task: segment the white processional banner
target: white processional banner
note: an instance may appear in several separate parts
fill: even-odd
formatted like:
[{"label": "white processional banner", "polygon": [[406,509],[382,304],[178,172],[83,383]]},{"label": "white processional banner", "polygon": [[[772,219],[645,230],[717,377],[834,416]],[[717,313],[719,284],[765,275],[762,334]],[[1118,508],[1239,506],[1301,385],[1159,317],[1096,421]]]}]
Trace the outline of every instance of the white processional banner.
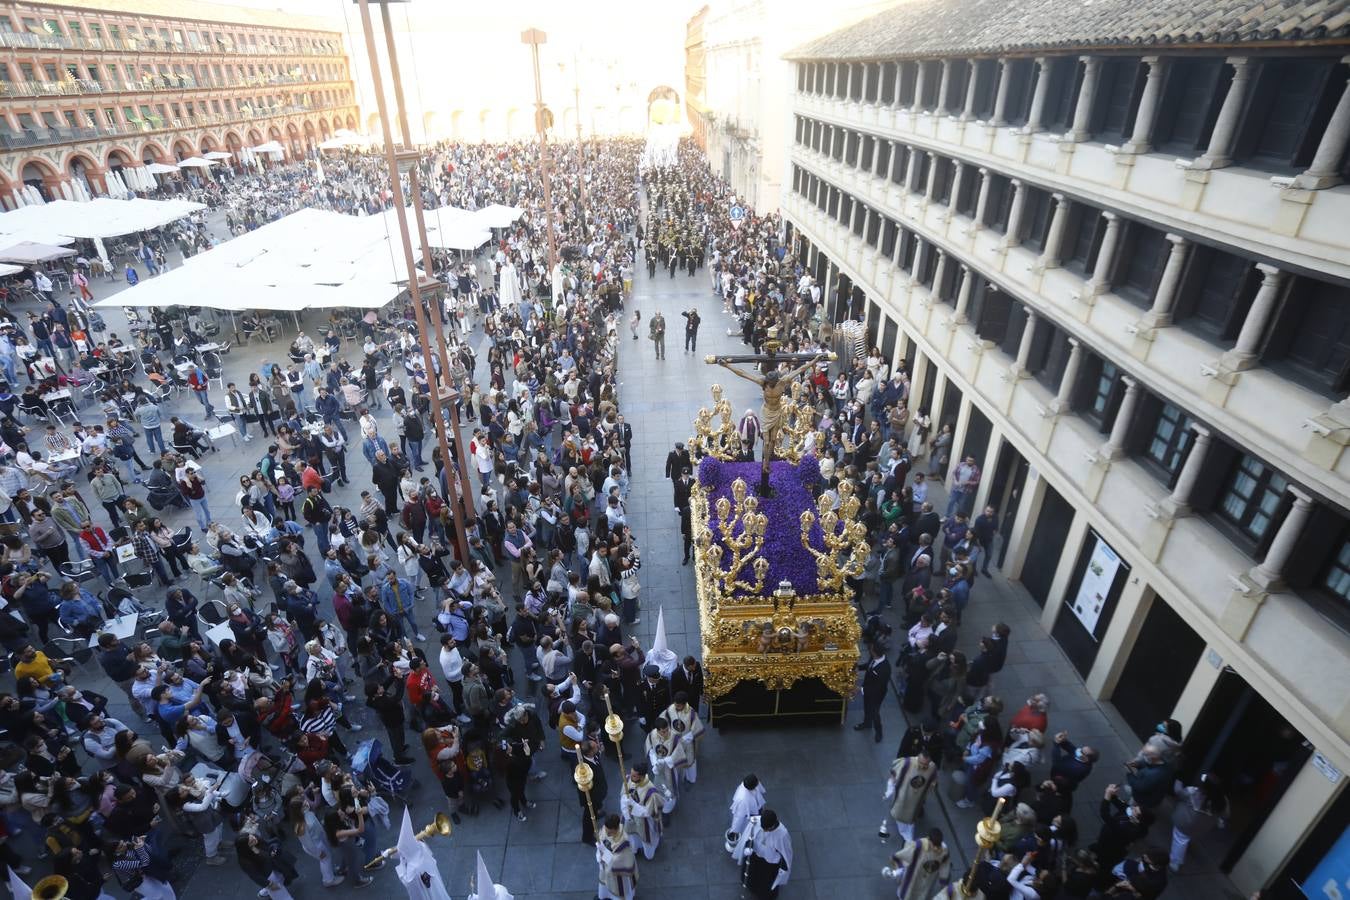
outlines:
[{"label": "white processional banner", "polygon": [[1110,590],[1121,565],[1121,559],[1112,548],[1099,537],[1095,537],[1095,545],[1089,558],[1077,594],[1072,603],[1073,610],[1091,636],[1096,639],[1095,631]]}]

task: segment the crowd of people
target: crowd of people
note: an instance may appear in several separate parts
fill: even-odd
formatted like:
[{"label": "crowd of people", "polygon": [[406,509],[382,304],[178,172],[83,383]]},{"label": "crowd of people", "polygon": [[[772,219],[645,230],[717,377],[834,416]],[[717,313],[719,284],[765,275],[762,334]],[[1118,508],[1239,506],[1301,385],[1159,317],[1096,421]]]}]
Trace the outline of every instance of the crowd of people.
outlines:
[{"label": "crowd of people", "polygon": [[[774,216],[726,217],[734,196],[692,145],[682,144],[673,164],[640,169],[641,142],[611,139],[566,147],[554,157],[554,240],[564,262],[551,272],[537,144],[434,146],[421,161],[425,206],[517,205],[526,212],[477,259],[438,258],[446,361],[422,358],[410,309],[330,321],[288,343],[285,362],[237,373],[211,344],[211,319],[154,314],[124,340],[76,297],[0,324],[0,520],[5,522],[0,560],[0,640],[13,655],[15,689],[0,696],[4,747],[0,858],[22,875],[39,854],[70,883],[70,898],[99,898],[106,876],[149,899],[175,897],[174,849],[199,840],[206,865],[222,865],[227,827],[236,863],[265,896],[285,900],[298,871],[294,847],[313,859],[322,885],[369,885],[406,771],[432,777],[456,823],[494,806],[528,822],[546,745],[592,774],[590,794],[577,793],[581,841],[596,848],[599,897],[630,899],[680,800],[698,778],[703,672],[693,655],[663,667],[635,639],[642,612],[641,546],[625,512],[633,476],[633,429],[623,416],[617,369],[621,326],[636,267],[706,281],[745,344],[808,353],[833,348],[828,303]],[[909,724],[886,778],[881,839],[902,838],[884,871],[904,900],[939,897],[961,874],[924,804],[945,777],[959,802],[1001,817],[1000,851],[974,873],[986,898],[1158,897],[1194,838],[1219,824],[1227,806],[1217,779],[1174,785],[1181,726],[1167,721],[1102,798],[1098,839],[1080,844],[1071,801],[1099,755],[1049,727],[1049,699],[1037,693],[1005,722],[996,683],[1012,634],[1005,624],[958,648],[962,620],[999,537],[996,509],[972,509],[981,475],[976,459],[950,460],[952,426],[910,406],[908,372],[869,352],[802,374],[805,399],[817,409],[823,490],[848,477],[858,485],[873,553],[864,574],[851,582],[864,626],[860,730],[882,742],[885,696],[894,688]],[[353,153],[338,159],[276,166],[198,188],[237,234],[307,205],[369,215],[394,203],[380,156]],[[774,897],[791,876],[792,841],[752,774],[736,790],[726,842],[755,897]],[[235,487],[203,474],[222,422],[237,430],[245,456]],[[678,446],[667,464],[689,559],[691,458]],[[131,710],[119,720],[86,681],[85,644]],[[610,710],[641,730],[640,753],[614,747],[601,728]],[[1171,849],[1131,853],[1169,802],[1174,827]],[[763,425],[751,409],[740,420],[744,456],[753,458]],[[174,234],[184,254],[211,243],[196,224]],[[684,352],[696,352],[700,314],[683,310]],[[442,386],[458,393],[438,424],[430,396]],[[664,358],[665,317],[650,316],[647,335]],[[384,759],[358,732],[379,723]],[[617,766],[623,786],[610,797],[605,769]],[[243,337],[270,330],[245,314]],[[125,639],[112,633],[119,615],[134,625]]]}]

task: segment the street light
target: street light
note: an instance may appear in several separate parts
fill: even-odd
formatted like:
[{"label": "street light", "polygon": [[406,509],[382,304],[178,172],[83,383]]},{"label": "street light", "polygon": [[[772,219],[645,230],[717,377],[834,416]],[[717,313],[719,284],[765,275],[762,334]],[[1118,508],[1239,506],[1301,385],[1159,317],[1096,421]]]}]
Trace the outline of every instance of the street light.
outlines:
[{"label": "street light", "polygon": [[[408,288],[414,310],[425,370],[431,386],[430,405],[444,469],[451,464],[444,416],[442,411],[440,379],[448,377],[449,371],[440,315],[440,282],[433,278],[434,267],[425,231],[419,174],[421,154],[413,148],[405,107],[389,8],[389,4],[408,0],[355,0],[359,8],[383,136],[384,148],[408,279]],[[402,138],[401,150],[395,146],[387,106],[369,6],[372,2],[380,5]],[[469,560],[467,530],[474,522],[472,497],[459,490],[446,472],[446,493],[455,519],[457,545],[461,561]],[[403,198],[402,177],[407,175],[421,243],[424,274],[419,275],[416,267],[409,224]],[[441,363],[439,379],[431,349],[424,296],[429,296]]]},{"label": "street light", "polygon": [[552,114],[543,104],[539,59],[539,46],[547,41],[546,33],[535,27],[522,32],[521,41],[531,46],[535,92],[535,125],[540,144],[541,171],[547,227],[548,264],[551,282],[556,278],[555,270],[558,263],[551,184],[551,163],[546,130],[552,123]]}]

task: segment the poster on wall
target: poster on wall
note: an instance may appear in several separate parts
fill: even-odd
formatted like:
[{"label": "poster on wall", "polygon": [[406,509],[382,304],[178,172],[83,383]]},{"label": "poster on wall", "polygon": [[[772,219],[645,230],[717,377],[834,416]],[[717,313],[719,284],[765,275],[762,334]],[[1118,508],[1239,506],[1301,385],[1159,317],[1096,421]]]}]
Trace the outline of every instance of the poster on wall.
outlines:
[{"label": "poster on wall", "polygon": [[1072,602],[1072,609],[1087,631],[1094,639],[1098,621],[1106,605],[1109,592],[1121,565],[1120,557],[1105,541],[1094,535],[1095,543],[1077,593]]}]

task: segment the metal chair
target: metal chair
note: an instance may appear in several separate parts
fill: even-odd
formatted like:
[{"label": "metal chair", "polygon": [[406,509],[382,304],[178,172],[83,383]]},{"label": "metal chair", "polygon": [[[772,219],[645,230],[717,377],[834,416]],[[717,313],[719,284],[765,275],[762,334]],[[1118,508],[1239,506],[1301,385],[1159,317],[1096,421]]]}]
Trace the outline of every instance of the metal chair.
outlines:
[{"label": "metal chair", "polygon": [[95,570],[92,560],[84,559],[61,564],[60,573],[64,578],[74,581],[82,585],[87,582],[99,578],[99,573]]},{"label": "metal chair", "polygon": [[204,635],[213,627],[228,620],[228,608],[223,600],[202,600],[199,606],[197,618],[200,632]]}]

